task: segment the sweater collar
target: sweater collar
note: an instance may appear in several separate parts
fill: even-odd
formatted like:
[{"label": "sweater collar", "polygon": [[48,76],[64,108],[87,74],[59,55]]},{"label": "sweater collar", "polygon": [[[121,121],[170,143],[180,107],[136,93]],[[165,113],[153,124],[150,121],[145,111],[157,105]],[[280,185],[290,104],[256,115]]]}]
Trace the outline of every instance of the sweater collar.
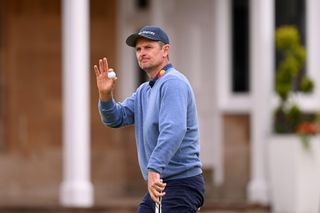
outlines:
[{"label": "sweater collar", "polygon": [[167,71],[168,69],[173,67],[172,64],[168,63],[170,64],[165,65],[151,81],[149,81],[149,84],[151,88],[152,88],[158,79],[162,77]]}]

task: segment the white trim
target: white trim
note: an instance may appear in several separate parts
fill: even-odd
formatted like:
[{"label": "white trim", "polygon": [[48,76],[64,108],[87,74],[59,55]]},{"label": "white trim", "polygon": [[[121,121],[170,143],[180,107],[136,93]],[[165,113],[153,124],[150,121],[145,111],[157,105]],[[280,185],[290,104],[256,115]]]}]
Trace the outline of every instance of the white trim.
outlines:
[{"label": "white trim", "polygon": [[230,99],[231,91],[231,63],[232,60],[231,55],[231,15],[232,17],[231,10],[231,4],[230,0],[217,0],[216,2],[217,4],[215,8],[215,15],[214,19],[215,23],[215,29],[217,29],[215,33],[216,37],[215,46],[215,51],[217,52],[215,55],[216,66],[216,70],[218,70],[217,82],[217,87],[220,92],[218,98],[218,105],[219,109],[224,109],[228,103]]},{"label": "white trim", "polygon": [[221,104],[219,109],[221,112],[235,114],[246,114],[250,113],[251,109],[251,97],[248,93],[244,94],[231,94],[231,93],[226,97],[222,98]]},{"label": "white trim", "polygon": [[217,42],[217,46],[215,47],[219,53],[216,57],[217,64],[218,64],[217,68],[219,73],[218,81],[219,100],[219,109],[221,112],[239,114],[250,113],[251,107],[251,98],[250,91],[243,93],[237,93],[232,91],[232,71],[233,67],[232,58],[232,13],[232,5],[231,0],[225,1],[225,9],[219,8],[221,9],[216,12],[220,13],[219,17],[215,17],[221,26],[217,28],[216,34],[218,34],[220,38],[220,42]]},{"label": "white trim", "polygon": [[[306,94],[300,93],[292,95],[291,93],[290,97],[289,95],[288,102],[293,102],[297,104],[303,112],[315,112],[320,110],[319,107],[319,98],[317,98],[317,94],[315,93],[318,93],[315,89],[314,93],[310,94]],[[276,94],[273,94],[273,98],[271,104],[272,102],[273,109],[278,106],[279,100],[280,102],[279,97],[276,96]],[[316,85],[319,85],[320,82],[315,82]]]},{"label": "white trim", "polygon": [[[306,40],[307,50],[307,65],[308,73],[315,82],[316,87],[314,92],[313,92],[312,96],[309,96],[309,101],[313,108],[316,106],[319,112],[320,100],[320,62],[319,58],[320,52],[320,39],[319,41],[320,33],[320,24],[319,26],[320,14],[319,12],[320,8],[320,2],[317,0],[306,0],[306,24],[307,28],[306,32],[307,36]],[[306,102],[304,99],[302,103]]]}]

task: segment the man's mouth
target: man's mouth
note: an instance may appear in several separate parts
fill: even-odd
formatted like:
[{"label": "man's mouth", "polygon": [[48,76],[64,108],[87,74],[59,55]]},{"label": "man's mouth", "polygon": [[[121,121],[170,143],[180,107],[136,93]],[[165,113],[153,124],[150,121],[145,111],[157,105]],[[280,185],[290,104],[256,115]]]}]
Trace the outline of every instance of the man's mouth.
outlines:
[{"label": "man's mouth", "polygon": [[146,62],[150,59],[144,58],[143,58],[139,61],[142,63]]}]

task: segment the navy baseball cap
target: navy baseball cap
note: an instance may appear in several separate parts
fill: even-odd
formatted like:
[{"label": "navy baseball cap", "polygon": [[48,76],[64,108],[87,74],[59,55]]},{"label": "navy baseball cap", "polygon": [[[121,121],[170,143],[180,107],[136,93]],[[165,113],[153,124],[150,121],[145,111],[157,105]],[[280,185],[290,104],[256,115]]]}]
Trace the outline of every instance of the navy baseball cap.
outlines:
[{"label": "navy baseball cap", "polygon": [[135,47],[137,39],[140,38],[145,38],[156,41],[160,41],[164,43],[165,44],[169,44],[169,39],[166,33],[158,26],[146,26],[142,28],[141,28],[139,32],[137,33],[132,34],[126,39],[126,43],[128,46]]}]

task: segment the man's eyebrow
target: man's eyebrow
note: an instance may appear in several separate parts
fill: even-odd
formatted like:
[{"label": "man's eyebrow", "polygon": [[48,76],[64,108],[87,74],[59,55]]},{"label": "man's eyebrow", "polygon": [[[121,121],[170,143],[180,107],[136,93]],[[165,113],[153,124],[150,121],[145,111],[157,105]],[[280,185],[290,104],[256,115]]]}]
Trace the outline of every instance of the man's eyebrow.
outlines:
[{"label": "man's eyebrow", "polygon": [[148,47],[152,47],[154,45],[149,43],[148,44],[140,45],[141,46],[136,46],[136,50],[137,48]]}]

